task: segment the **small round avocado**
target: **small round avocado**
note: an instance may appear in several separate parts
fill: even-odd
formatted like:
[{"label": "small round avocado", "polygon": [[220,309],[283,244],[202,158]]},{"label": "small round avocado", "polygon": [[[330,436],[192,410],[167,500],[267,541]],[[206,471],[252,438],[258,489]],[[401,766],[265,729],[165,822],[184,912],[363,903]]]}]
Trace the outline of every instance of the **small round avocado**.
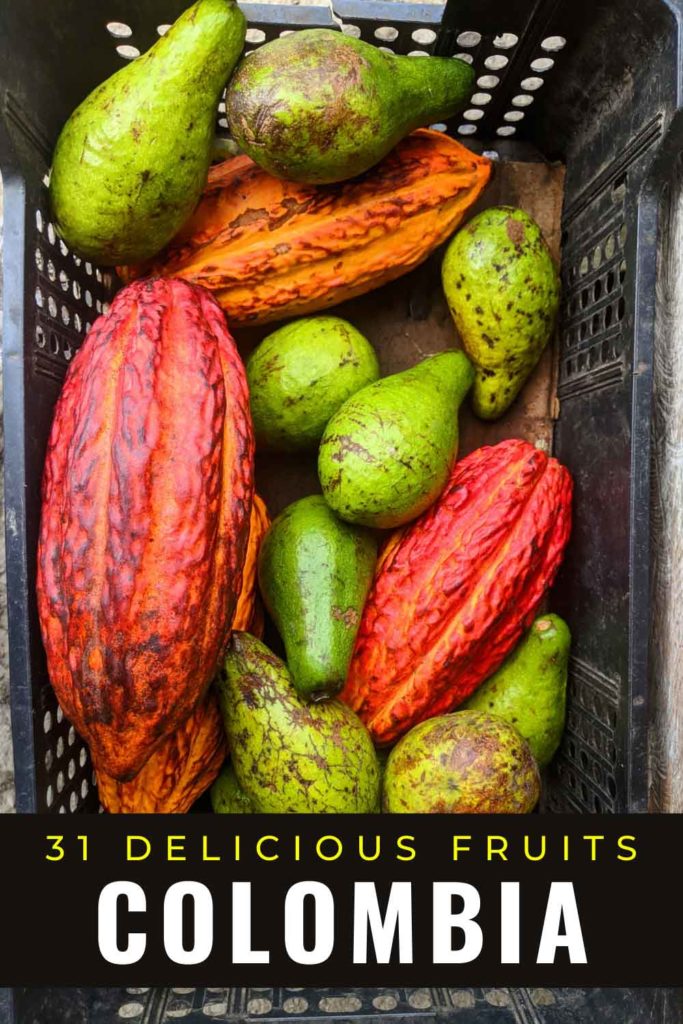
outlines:
[{"label": "small round avocado", "polygon": [[274,450],[299,451],[316,447],[330,418],[350,396],[379,378],[379,364],[373,348],[363,335],[345,320],[332,316],[318,316],[300,319],[282,327],[267,336],[246,361],[252,414],[257,443]]},{"label": "small round avocado", "polygon": [[416,726],[397,744],[390,754],[384,776],[383,811],[390,813],[530,813],[540,797],[540,778],[538,769],[527,743],[512,725],[494,715],[468,710],[431,719]]}]

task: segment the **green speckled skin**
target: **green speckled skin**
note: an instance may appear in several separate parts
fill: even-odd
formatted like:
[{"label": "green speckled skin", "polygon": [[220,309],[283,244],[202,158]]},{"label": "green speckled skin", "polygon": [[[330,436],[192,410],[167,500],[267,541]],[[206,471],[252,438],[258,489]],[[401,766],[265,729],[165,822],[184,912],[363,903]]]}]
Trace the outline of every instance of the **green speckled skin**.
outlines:
[{"label": "green speckled skin", "polygon": [[275,450],[294,451],[316,448],[327,422],[348,397],[379,378],[379,364],[374,350],[364,336],[345,320],[334,316],[316,316],[297,320],[274,331],[261,342],[248,359],[247,370],[252,414],[257,443]]},{"label": "green speckled skin", "polygon": [[297,694],[286,666],[263,643],[246,633],[235,632],[217,682],[232,762],[238,782],[258,813],[369,813],[377,811],[379,805],[380,773],[374,748],[367,729],[350,709],[336,700],[309,704]]},{"label": "green speckled skin", "polygon": [[539,617],[511,655],[495,673],[470,697],[463,707],[495,714],[514,725],[528,743],[538,764],[544,767],[551,761],[560,743],[565,723],[566,690],[571,637],[567,624],[558,615],[550,614]]},{"label": "green speckled skin", "polygon": [[248,814],[255,813],[253,805],[239,784],[232,763],[227,761],[219,775],[211,787],[210,796],[213,812],[217,814]]},{"label": "green speckled skin", "polygon": [[540,795],[540,775],[528,745],[516,729],[500,717],[469,710],[433,718],[414,727],[392,750],[385,770],[383,790],[383,810],[388,813],[531,813]]},{"label": "green speckled skin", "polygon": [[412,520],[432,504],[442,491],[457,455],[458,441],[458,409],[471,385],[474,373],[468,358],[462,352],[450,351],[429,357],[410,369],[383,379],[363,389],[347,400],[327,425],[320,445],[318,469],[324,496],[335,512],[347,521],[371,527],[392,528]]},{"label": "green speckled skin", "polygon": [[474,363],[476,374],[472,396],[473,409],[478,416],[488,420],[500,417],[514,401],[539,359],[553,331],[560,300],[559,276],[537,223],[523,211],[510,207],[497,207],[485,211],[474,218],[453,238],[445,254],[442,270],[443,287],[452,315],[466,351]]},{"label": "green speckled skin", "polygon": [[82,255],[104,265],[134,263],[152,257],[175,235],[194,208],[205,184],[213,145],[215,113],[220,93],[241,53],[246,31],[245,19],[233,0],[198,0],[149,51],[119,70],[91,93],[69,118],[59,137],[53,158],[50,192],[56,227],[66,243]]},{"label": "green speckled skin", "polygon": [[275,176],[305,183],[328,183],[352,178],[376,164],[406,135],[417,128],[449,119],[468,101],[475,78],[469,64],[452,58],[414,58],[387,54],[372,45],[328,29],[308,29],[267,43],[241,62],[229,86],[226,107],[232,135],[250,157]]},{"label": "green speckled skin", "polygon": [[315,495],[294,502],[274,520],[262,542],[259,555],[259,583],[264,602],[283,639],[289,668],[296,690],[303,696],[316,698],[337,694],[344,684],[363,608],[373,577],[377,553],[377,542],[371,531],[339,521],[322,496]]}]

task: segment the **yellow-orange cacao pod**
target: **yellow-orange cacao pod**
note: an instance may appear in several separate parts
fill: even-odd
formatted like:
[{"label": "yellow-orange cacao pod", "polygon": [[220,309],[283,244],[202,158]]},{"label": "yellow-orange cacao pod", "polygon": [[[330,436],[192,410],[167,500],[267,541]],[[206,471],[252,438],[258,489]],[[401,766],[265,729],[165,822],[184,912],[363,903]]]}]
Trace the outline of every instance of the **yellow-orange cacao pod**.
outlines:
[{"label": "yellow-orange cacao pod", "polygon": [[263,613],[257,590],[257,563],[260,544],[270,524],[270,519],[264,502],[258,495],[254,495],[251,514],[247,551],[242,576],[242,587],[238,599],[232,626],[234,630],[245,631],[260,638],[263,631]]},{"label": "yellow-orange cacao pod", "polygon": [[363,176],[335,185],[318,186],[297,184],[274,178],[243,155],[212,167],[202,200],[183,229],[152,264],[119,270],[125,280],[145,274],[178,277],[210,289],[226,313],[230,324],[257,324],[321,310],[381,286],[414,268],[451,235],[490,179],[492,163],[439,132],[421,128],[400,142],[388,156]]}]

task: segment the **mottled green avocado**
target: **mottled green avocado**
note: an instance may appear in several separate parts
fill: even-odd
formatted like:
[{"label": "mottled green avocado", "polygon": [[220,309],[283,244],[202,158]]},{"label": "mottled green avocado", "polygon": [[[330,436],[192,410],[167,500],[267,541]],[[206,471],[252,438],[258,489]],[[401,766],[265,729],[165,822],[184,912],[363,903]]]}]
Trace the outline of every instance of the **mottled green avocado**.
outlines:
[{"label": "mottled green avocado", "polygon": [[210,796],[213,812],[217,814],[246,814],[255,813],[253,805],[239,784],[232,763],[227,761],[219,775],[211,787]]},{"label": "mottled green avocado", "polygon": [[538,361],[553,332],[560,300],[560,286],[558,274],[540,229],[534,220],[521,210],[510,207],[488,209],[472,219],[449,243],[442,266],[443,287],[452,315],[466,351],[474,363],[476,374],[472,396],[473,409],[479,417],[489,420],[499,418],[516,398]]},{"label": "mottled green avocado", "polygon": [[377,554],[377,542],[372,531],[343,522],[336,517],[322,496],[314,495],[298,500],[286,508],[272,523],[261,544],[258,565],[259,585],[264,602],[284,642],[287,662],[297,693],[315,699],[334,696],[344,684],[365,600],[372,582]]},{"label": "mottled green avocado", "polygon": [[383,810],[388,813],[530,813],[540,797],[540,776],[529,746],[516,729],[501,718],[478,711],[467,710],[430,719],[416,726],[399,741],[390,754],[384,775],[383,792]]},{"label": "mottled green avocado", "polygon": [[358,717],[345,705],[335,700],[309,704],[297,694],[286,666],[260,641],[246,633],[235,632],[217,680],[218,690],[232,761],[238,783],[258,813],[369,813],[377,811],[379,804],[380,774],[376,755],[369,733]]},{"label": "mottled green avocado", "polygon": [[382,379],[354,394],[330,420],[323,435],[319,452],[318,470],[324,496],[334,511],[344,520],[371,527],[392,528],[412,520],[432,504],[443,490],[456,457],[458,445],[458,409],[472,383],[474,374],[469,360],[462,352],[448,351],[429,357],[410,369]]},{"label": "mottled green avocado", "polygon": [[196,205],[206,181],[214,139],[216,106],[223,88],[243,49],[246,20],[233,0],[200,0],[187,9],[147,53],[126,65],[88,95],[65,123],[55,149],[50,181],[50,195],[56,228],[66,243],[78,253],[103,265],[135,263],[153,256],[175,235]]},{"label": "mottled green avocado", "polygon": [[486,712],[497,715],[514,725],[527,741],[538,764],[544,766],[550,762],[560,744],[565,722],[566,692],[571,635],[567,624],[557,615],[549,614],[537,618],[529,631],[503,665],[481,685],[462,707]]},{"label": "mottled green avocado", "polygon": [[332,316],[316,316],[297,320],[280,328],[267,336],[250,355],[246,367],[250,393],[250,402],[257,444],[274,450],[295,451],[316,448],[328,421],[350,395],[379,378],[379,364],[373,348],[363,335],[344,319]]},{"label": "mottled green avocado", "polygon": [[451,118],[468,101],[474,82],[474,71],[466,62],[448,57],[423,59],[387,54],[375,46],[329,29],[308,29],[267,43],[242,61],[230,83],[226,100],[227,116],[233,137],[250,157],[275,176],[298,182],[327,183],[345,180],[365,172],[385,156],[405,136],[415,129]]}]

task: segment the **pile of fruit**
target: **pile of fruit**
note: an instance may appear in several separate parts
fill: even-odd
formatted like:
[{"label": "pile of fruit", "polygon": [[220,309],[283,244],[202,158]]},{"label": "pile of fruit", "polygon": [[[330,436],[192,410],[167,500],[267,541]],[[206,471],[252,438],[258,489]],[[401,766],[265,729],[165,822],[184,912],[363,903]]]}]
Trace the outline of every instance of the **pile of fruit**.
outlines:
[{"label": "pile of fruit", "polygon": [[[561,739],[570,638],[564,621],[542,610],[569,538],[572,483],[566,468],[526,441],[511,438],[458,459],[458,411],[470,393],[475,415],[496,420],[512,405],[552,336],[559,300],[558,274],[537,224],[521,209],[488,208],[457,229],[489,181],[491,163],[426,125],[451,117],[470,96],[474,72],[459,59],[397,57],[337,32],[309,29],[277,40],[241,60],[246,24],[233,0],[198,0],[148,52],[100,85],[69,118],[57,142],[49,185],[57,231],[77,254],[117,269],[125,286],[92,328],[70,368],[57,405],[45,465],[36,593],[50,679],[66,715],[90,746],[103,807],[112,812],[185,812],[208,787],[216,812],[531,812],[540,795],[539,767],[549,763]],[[453,348],[384,378],[371,343],[350,322],[321,311],[405,274],[446,241],[442,284],[464,351]],[[254,487],[254,451],[317,452],[320,491],[289,504],[272,522]],[[226,112],[238,155],[211,166],[216,105],[227,83]],[[228,326],[282,321],[243,362]],[[263,644],[265,613],[282,646],[284,661]]]}]

